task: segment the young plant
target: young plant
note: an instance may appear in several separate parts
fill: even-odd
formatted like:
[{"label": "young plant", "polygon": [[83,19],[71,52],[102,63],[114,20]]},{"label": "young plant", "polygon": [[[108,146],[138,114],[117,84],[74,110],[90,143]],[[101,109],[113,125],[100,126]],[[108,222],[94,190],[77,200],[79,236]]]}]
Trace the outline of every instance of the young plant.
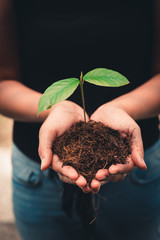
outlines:
[{"label": "young plant", "polygon": [[79,84],[80,86],[81,92],[82,102],[84,113],[84,120],[86,125],[85,106],[84,93],[83,89],[84,81],[86,81],[92,84],[108,87],[117,87],[125,85],[129,83],[129,82],[126,77],[125,77],[121,74],[115,71],[109,69],[103,68],[98,68],[89,72],[85,75],[83,77],[83,73],[81,71],[80,80],[77,78],[70,78],[62,80],[60,80],[54,83],[49,87],[45,90],[44,94],[41,97],[38,104],[38,114],[39,116],[40,112],[46,110],[50,108],[55,104],[66,99],[75,91]]}]

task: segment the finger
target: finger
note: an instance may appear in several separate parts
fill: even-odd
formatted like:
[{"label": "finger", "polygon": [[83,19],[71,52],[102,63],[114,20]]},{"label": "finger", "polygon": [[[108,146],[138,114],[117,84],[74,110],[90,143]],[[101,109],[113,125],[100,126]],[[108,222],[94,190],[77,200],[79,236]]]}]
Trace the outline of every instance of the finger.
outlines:
[{"label": "finger", "polygon": [[[59,175],[60,180],[66,183],[76,185],[81,188],[84,193],[88,193],[91,192],[91,188],[86,184],[85,186],[84,183],[85,182],[86,183],[86,179],[85,181],[81,179],[79,179],[76,181],[73,180],[59,173],[58,175]],[[83,182],[83,183],[80,183],[80,181]],[[81,177],[82,176],[78,177],[81,178]]]},{"label": "finger", "polygon": [[100,181],[101,180],[106,179],[106,176],[107,178],[110,174],[108,169],[100,169],[96,174],[95,178]]},{"label": "finger", "polygon": [[59,160],[58,156],[54,154],[53,156],[52,165],[52,169],[53,169],[58,173],[62,174],[67,177],[71,179],[72,180],[76,181],[78,177],[78,173],[77,172],[73,167],[69,166],[63,166],[63,163]]},{"label": "finger", "polygon": [[45,123],[41,128],[39,134],[39,144],[38,151],[40,158],[42,162],[41,164],[41,168],[42,170],[46,170],[50,165],[52,161],[52,157],[53,155],[52,150],[52,146],[53,142],[56,137],[56,132],[52,129],[53,130],[49,130],[46,125]]},{"label": "finger", "polygon": [[82,188],[86,186],[87,184],[87,182],[85,178],[81,175],[80,175],[75,182],[80,188]]},{"label": "finger", "polygon": [[138,127],[137,129],[136,127],[132,133],[131,152],[131,157],[133,162],[136,166],[142,170],[146,170],[147,167],[143,159],[144,152],[143,148],[143,144],[141,134],[140,128]]},{"label": "finger", "polygon": [[93,179],[91,183],[91,188],[93,193],[95,194],[99,192],[101,184],[100,185],[100,181],[98,181],[95,179]]},{"label": "finger", "polygon": [[52,156],[53,154],[51,149],[47,149],[46,147],[45,153],[45,157],[42,156],[41,159],[41,169],[42,171],[47,169],[50,165],[52,161]]},{"label": "finger", "polygon": [[77,186],[81,188],[84,193],[88,193],[91,192],[91,189],[88,184],[86,179],[85,179],[81,174],[75,182]]},{"label": "finger", "polygon": [[111,174],[109,178],[108,176],[106,179],[100,181],[100,186],[104,186],[102,185],[109,183],[111,179]]},{"label": "finger", "polygon": [[92,191],[92,190],[87,184],[86,186],[81,188],[84,193],[88,193]]},{"label": "finger", "polygon": [[75,181],[59,173],[58,175],[61,181],[66,183],[75,185]]},{"label": "finger", "polygon": [[112,176],[110,180],[112,182],[120,182],[124,180],[126,176],[126,174],[117,174],[113,176]]},{"label": "finger", "polygon": [[104,180],[100,181],[100,184],[101,186],[108,183],[109,182],[119,182],[123,181],[126,176],[126,174],[114,174],[116,175],[111,175]]},{"label": "finger", "polygon": [[128,156],[127,161],[125,164],[121,164],[111,165],[109,168],[109,172],[110,174],[114,174],[121,173],[119,174],[127,173],[131,172],[135,167],[135,166],[130,156],[129,158]]}]

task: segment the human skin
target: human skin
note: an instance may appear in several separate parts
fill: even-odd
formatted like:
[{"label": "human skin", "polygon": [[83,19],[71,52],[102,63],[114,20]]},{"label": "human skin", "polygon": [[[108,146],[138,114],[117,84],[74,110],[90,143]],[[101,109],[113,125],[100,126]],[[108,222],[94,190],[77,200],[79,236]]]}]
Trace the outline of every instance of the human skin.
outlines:
[{"label": "human skin", "polygon": [[[53,155],[52,151],[52,147],[55,137],[59,136],[69,129],[73,124],[81,120],[83,121],[83,109],[76,104],[70,101],[64,101],[59,103],[54,106],[49,110],[43,111],[37,118],[38,107],[38,103],[40,98],[42,94],[35,91],[25,86],[18,81],[10,80],[6,80],[4,81],[0,81],[0,113],[8,117],[18,121],[27,122],[44,122],[40,130],[39,137],[39,150],[39,154],[42,161],[41,169],[46,170],[49,166],[53,168],[58,174],[62,181],[76,184],[80,187],[85,191],[87,190],[86,183],[87,183],[84,177],[78,175],[75,169],[69,166],[63,167],[61,162]],[[89,120],[87,114],[87,121]]]},{"label": "human skin", "polygon": [[[52,166],[57,172],[61,173],[60,176],[61,180],[70,183],[76,184],[83,189],[84,192],[92,191],[96,194],[99,190],[101,185],[110,181],[117,182],[123,180],[126,174],[130,172],[136,167],[142,170],[146,170],[146,165],[143,159],[143,144],[140,129],[135,120],[143,119],[149,117],[156,116],[160,111],[160,74],[158,74],[149,81],[133,91],[99,107],[92,115],[89,119],[96,121],[100,121],[104,124],[113,128],[120,131],[123,136],[127,133],[129,133],[132,135],[131,142],[131,156],[127,159],[128,163],[124,165],[122,164],[113,165],[107,170],[99,170],[96,175],[95,179],[91,183],[91,187],[85,187],[85,182],[82,176],[78,179],[74,179],[69,177],[69,173],[70,169],[65,168],[66,172],[68,170],[68,174],[62,173],[62,163],[59,162],[57,158],[53,158]],[[51,126],[47,119],[40,131],[40,146],[39,149],[42,155],[44,150],[43,148],[46,141],[42,135],[47,132],[50,136]],[[50,141],[50,149],[52,146],[53,138]],[[45,161],[42,169],[46,169]],[[54,116],[50,115],[51,123]],[[66,132],[65,127],[62,131]],[[42,145],[41,142],[43,139],[44,143]],[[57,166],[54,165],[56,161]],[[49,163],[51,161],[47,160]]]},{"label": "human skin", "polygon": [[[146,169],[143,158],[143,145],[140,128],[135,121],[158,115],[160,112],[160,74],[158,74],[149,81],[144,84],[138,88],[112,101],[101,106],[92,114],[91,119],[95,121],[100,121],[104,124],[109,126],[119,131],[124,135],[128,132],[132,135],[131,142],[131,155],[128,159],[128,164],[123,165],[121,164],[113,165],[107,170],[99,170],[96,175],[95,180],[92,184],[92,189],[98,190],[107,180],[114,181],[115,176],[117,179],[117,174],[126,174],[131,171],[137,166],[144,171]],[[121,179],[123,180],[124,175]]]},{"label": "human skin", "polygon": [[[83,111],[81,107],[74,103],[69,101],[64,101],[55,105],[49,110],[42,112],[40,116],[37,119],[38,102],[41,94],[30,89],[18,82],[10,80],[0,81],[0,112],[4,115],[20,121],[39,122],[44,122],[40,130],[39,139],[39,152],[42,163],[42,170],[48,169],[52,162],[52,167],[59,175],[62,181],[70,183],[77,184],[85,192],[93,191],[97,193],[101,185],[109,181],[119,181],[124,179],[124,174],[126,174],[134,169],[135,165],[141,169],[146,169],[146,166],[143,160],[143,147],[141,135],[139,127],[134,120],[145,118],[157,115],[160,111],[160,75],[158,74],[145,84],[133,91],[99,107],[92,115],[90,119],[96,121],[100,121],[109,126],[120,131],[124,134],[128,130],[132,135],[132,153],[128,164],[124,165],[113,165],[107,170],[101,170],[97,172],[96,177],[92,182],[90,188],[86,185],[86,181],[82,176],[78,176],[76,170],[71,167],[63,167],[60,161],[56,157],[52,155],[52,146],[55,138],[67,130],[74,123],[80,120],[83,120]],[[87,115],[87,122],[89,119]]]},{"label": "human skin", "polygon": [[[43,122],[42,126],[40,130],[39,139],[39,154],[42,161],[42,170],[47,169],[50,165],[59,175],[62,181],[70,183],[77,184],[85,192],[92,191],[96,193],[99,191],[101,185],[109,181],[119,181],[124,179],[125,175],[135,167],[135,165],[141,169],[145,169],[146,167],[142,159],[143,157],[143,146],[139,127],[134,120],[141,119],[156,115],[159,111],[159,102],[160,76],[156,75],[148,82],[139,88],[110,102],[105,104],[100,107],[92,114],[91,119],[96,121],[100,121],[116,129],[119,129],[123,126],[135,135],[135,141],[132,140],[132,155],[127,165],[123,166],[119,165],[110,167],[109,170],[101,170],[97,172],[96,177],[92,182],[90,189],[86,184],[86,180],[81,176],[71,167],[62,167],[61,163],[56,157],[52,155],[51,148],[55,137],[63,133],[74,123],[83,119],[83,111],[78,105],[69,101],[60,102],[49,110],[43,111],[37,119],[38,102],[42,94],[31,89],[21,83],[20,82],[19,67],[16,46],[16,27],[14,23],[14,14],[11,7],[13,1],[9,0],[0,0],[0,57],[0,113],[6,116],[14,119],[18,121],[29,122]],[[160,67],[160,51],[158,46],[160,42],[160,34],[158,34],[156,38],[155,51],[156,55],[154,64],[155,68],[155,72],[159,72]],[[157,22],[159,23],[159,15],[160,4],[156,0],[157,4],[156,10]],[[121,125],[118,125],[116,119],[121,119]],[[65,123],[65,126],[60,125],[62,118]],[[58,124],[56,125],[52,124],[55,118]],[[158,26],[156,30],[160,30]]]}]

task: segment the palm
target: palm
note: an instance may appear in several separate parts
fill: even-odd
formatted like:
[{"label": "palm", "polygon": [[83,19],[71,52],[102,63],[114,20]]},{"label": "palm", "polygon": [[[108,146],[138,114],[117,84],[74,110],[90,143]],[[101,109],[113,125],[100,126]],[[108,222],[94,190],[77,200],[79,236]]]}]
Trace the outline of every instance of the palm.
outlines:
[{"label": "palm", "polygon": [[114,129],[119,131],[122,136],[124,137],[129,134],[131,137],[131,155],[127,160],[128,163],[124,165],[122,164],[113,165],[107,170],[100,170],[96,175],[96,179],[100,180],[106,178],[104,177],[110,178],[112,173],[113,174],[125,174],[129,172],[134,169],[135,165],[141,169],[145,169],[146,167],[142,159],[143,157],[143,146],[140,129],[138,125],[136,123],[126,112],[121,109],[114,106],[112,106],[108,104],[104,104],[99,108],[95,111],[91,117],[91,120],[98,121],[102,122],[103,124],[108,126]]}]

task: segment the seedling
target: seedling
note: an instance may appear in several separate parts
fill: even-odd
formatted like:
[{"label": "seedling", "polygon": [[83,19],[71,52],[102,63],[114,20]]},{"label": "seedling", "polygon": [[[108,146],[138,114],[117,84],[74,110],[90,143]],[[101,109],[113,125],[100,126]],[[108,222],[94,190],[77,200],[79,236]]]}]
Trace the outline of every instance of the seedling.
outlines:
[{"label": "seedling", "polygon": [[38,104],[38,114],[39,116],[40,112],[46,110],[50,108],[55,104],[66,99],[75,91],[79,84],[80,86],[81,92],[82,102],[84,113],[84,117],[85,125],[86,125],[85,104],[83,86],[85,81],[96,85],[108,87],[119,87],[128,84],[129,82],[126,77],[125,77],[121,74],[118,72],[109,69],[103,68],[98,68],[89,72],[85,75],[83,77],[83,73],[81,71],[80,79],[76,78],[67,78],[69,79],[60,80],[54,83],[49,87],[45,90],[44,94],[41,97]]}]

